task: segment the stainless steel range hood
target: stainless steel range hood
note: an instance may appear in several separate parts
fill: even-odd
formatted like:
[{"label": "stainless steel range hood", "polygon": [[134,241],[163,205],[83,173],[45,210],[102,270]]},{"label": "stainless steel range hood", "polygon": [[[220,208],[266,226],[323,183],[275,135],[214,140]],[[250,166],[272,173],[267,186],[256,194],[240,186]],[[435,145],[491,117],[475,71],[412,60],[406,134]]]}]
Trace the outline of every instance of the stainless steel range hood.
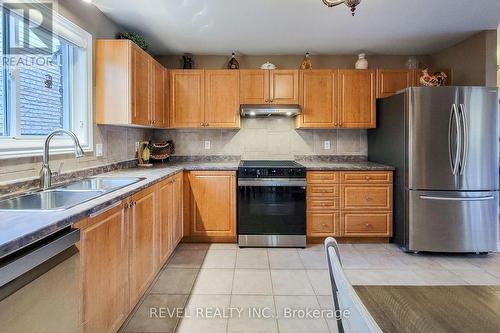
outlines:
[{"label": "stainless steel range hood", "polygon": [[285,116],[292,117],[300,114],[301,110],[300,105],[296,104],[288,104],[278,105],[266,104],[258,105],[242,104],[240,107],[240,113],[242,117],[258,117],[281,116]]}]

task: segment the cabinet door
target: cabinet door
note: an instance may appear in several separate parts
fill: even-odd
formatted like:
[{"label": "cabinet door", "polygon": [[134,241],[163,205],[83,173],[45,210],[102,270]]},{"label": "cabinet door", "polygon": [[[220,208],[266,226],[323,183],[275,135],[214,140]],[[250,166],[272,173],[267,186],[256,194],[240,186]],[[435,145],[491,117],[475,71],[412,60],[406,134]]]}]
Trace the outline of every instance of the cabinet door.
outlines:
[{"label": "cabinet door", "polygon": [[339,116],[339,127],[344,128],[372,128],[376,127],[375,112],[375,71],[371,70],[339,70],[339,108],[338,112]]},{"label": "cabinet door", "polygon": [[235,172],[216,171],[197,171],[188,173],[190,189],[190,204],[191,236],[235,236],[236,209],[235,203],[236,197],[236,193]]},{"label": "cabinet door", "polygon": [[86,220],[81,231],[81,239],[79,244],[82,276],[83,308],[83,332],[116,332],[127,316],[129,308],[128,297],[128,245],[127,220],[124,205],[120,204],[119,206],[97,216]]},{"label": "cabinet door", "polygon": [[203,112],[204,104],[203,100],[204,88],[203,70],[172,70],[170,73],[170,128],[191,128],[202,127],[204,121],[203,116]]},{"label": "cabinet door", "polygon": [[[132,58],[132,97],[132,123],[139,125],[151,125],[150,120],[151,104],[151,60],[148,54],[134,46],[131,48]],[[120,98],[120,96],[116,96],[116,98]]]},{"label": "cabinet door", "polygon": [[239,71],[235,70],[205,70],[205,126],[220,128],[237,128],[240,126],[239,103]]},{"label": "cabinet door", "polygon": [[172,242],[174,247],[180,242],[183,236],[183,173],[179,173],[174,176],[173,183],[173,206],[172,213],[173,217],[172,226]]},{"label": "cabinet door", "polygon": [[152,113],[152,126],[162,128],[167,127],[168,123],[165,117],[166,116],[165,109],[165,95],[164,91],[165,87],[164,80],[164,67],[155,61],[153,61],[152,64]]},{"label": "cabinet door", "polygon": [[298,70],[271,70],[269,79],[270,85],[270,102],[273,104],[298,104],[299,96],[298,92],[299,74]]},{"label": "cabinet door", "polygon": [[156,267],[154,238],[155,230],[155,220],[156,198],[155,187],[153,186],[132,196],[131,200],[130,239],[130,264],[129,268],[130,274],[130,300],[132,305],[135,305],[143,293],[154,276]]},{"label": "cabinet door", "polygon": [[164,102],[163,123],[163,127],[167,129],[170,125],[170,91],[169,86],[170,88],[169,71],[165,69],[163,70],[164,82]]},{"label": "cabinet door", "polygon": [[240,104],[264,104],[269,102],[269,70],[240,70]]},{"label": "cabinet door", "polygon": [[394,94],[398,91],[405,88],[412,86],[412,72],[409,70],[400,70],[378,69],[377,72],[377,97],[382,98],[390,96]]},{"label": "cabinet door", "polygon": [[300,72],[300,102],[302,109],[302,113],[297,118],[298,123],[296,127],[305,128],[331,128],[338,125],[336,120],[337,112],[337,97],[336,93],[337,75],[337,71],[327,70],[307,70]]},{"label": "cabinet door", "polygon": [[174,201],[173,194],[173,179],[171,177],[162,181],[158,186],[157,195],[158,193],[158,219],[157,224],[158,228],[157,235],[158,242],[157,243],[158,263],[160,267],[168,258],[173,250],[172,239],[173,206]]}]

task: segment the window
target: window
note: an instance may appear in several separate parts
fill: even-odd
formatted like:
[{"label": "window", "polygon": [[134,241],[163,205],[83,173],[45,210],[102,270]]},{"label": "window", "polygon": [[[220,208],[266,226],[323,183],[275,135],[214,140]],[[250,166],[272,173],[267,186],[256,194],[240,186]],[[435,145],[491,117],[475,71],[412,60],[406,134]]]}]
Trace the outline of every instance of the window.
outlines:
[{"label": "window", "polygon": [[[0,7],[0,35],[1,39],[0,50],[3,57],[0,67],[0,158],[9,157],[38,155],[42,153],[44,137],[53,130],[61,128],[73,131],[78,137],[83,148],[88,151],[92,149],[92,96],[91,92],[92,72],[92,39],[91,35],[39,2],[34,2],[27,5],[29,11],[4,5]],[[51,144],[51,150],[63,153],[72,151],[72,142],[67,136],[59,136]],[[32,4],[39,5],[35,8],[40,16],[32,15]]]}]

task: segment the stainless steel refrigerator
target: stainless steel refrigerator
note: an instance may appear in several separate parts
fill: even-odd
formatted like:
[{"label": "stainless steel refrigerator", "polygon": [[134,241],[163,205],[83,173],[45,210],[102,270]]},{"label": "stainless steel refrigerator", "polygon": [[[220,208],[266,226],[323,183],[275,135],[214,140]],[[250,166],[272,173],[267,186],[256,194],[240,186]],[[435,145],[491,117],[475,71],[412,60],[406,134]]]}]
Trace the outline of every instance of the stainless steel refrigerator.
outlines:
[{"label": "stainless steel refrigerator", "polygon": [[498,88],[474,87],[417,87],[406,89],[393,96],[377,100],[377,128],[368,131],[368,151],[370,160],[395,166],[394,199],[394,241],[407,251],[455,252],[489,252],[498,250],[499,224],[498,210],[499,170],[499,111]]}]

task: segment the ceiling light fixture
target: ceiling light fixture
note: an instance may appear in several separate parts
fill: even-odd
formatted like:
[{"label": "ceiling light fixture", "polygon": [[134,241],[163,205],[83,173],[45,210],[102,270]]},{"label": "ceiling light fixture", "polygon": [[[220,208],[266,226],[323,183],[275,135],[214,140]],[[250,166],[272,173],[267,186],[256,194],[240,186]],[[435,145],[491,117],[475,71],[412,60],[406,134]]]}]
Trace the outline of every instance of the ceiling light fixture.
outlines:
[{"label": "ceiling light fixture", "polygon": [[82,0],[83,2],[88,3],[92,3],[92,0]]},{"label": "ceiling light fixture", "polygon": [[350,8],[353,17],[355,14],[356,6],[362,1],[360,0],[322,0],[325,5],[329,7],[332,7],[337,6],[343,3]]}]

